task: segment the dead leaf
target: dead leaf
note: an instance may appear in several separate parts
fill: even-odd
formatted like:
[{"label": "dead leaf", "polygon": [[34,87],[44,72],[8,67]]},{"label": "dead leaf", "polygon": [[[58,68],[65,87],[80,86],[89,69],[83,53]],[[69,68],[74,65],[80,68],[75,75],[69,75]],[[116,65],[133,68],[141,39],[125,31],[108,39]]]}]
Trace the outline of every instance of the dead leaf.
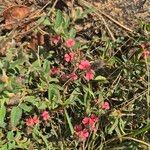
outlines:
[{"label": "dead leaf", "polygon": [[8,83],[9,79],[10,78],[6,75],[2,75],[1,77],[0,75],[0,81],[4,83]]},{"label": "dead leaf", "polygon": [[[7,101],[7,106],[13,106],[19,104],[20,100],[20,96],[21,95],[18,94],[14,95],[11,97],[10,98],[8,102]],[[10,96],[9,94],[8,96]]]},{"label": "dead leaf", "polygon": [[44,36],[39,32],[36,34],[32,34],[31,39],[29,42],[28,47],[29,48],[35,50],[37,50],[38,46],[40,46],[44,45],[45,41],[44,43]]},{"label": "dead leaf", "polygon": [[12,6],[8,8],[5,10],[4,9],[3,16],[5,20],[6,29],[12,29],[15,23],[22,20],[23,18],[27,17],[30,12],[29,8],[23,5],[19,5],[15,6]]}]

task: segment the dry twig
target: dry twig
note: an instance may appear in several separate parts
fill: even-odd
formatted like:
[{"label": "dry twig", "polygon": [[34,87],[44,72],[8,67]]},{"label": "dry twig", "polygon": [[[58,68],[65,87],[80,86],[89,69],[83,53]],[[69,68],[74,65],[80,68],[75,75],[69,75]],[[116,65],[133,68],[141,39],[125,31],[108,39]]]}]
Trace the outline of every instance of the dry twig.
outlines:
[{"label": "dry twig", "polygon": [[101,17],[101,15],[105,17],[120,27],[129,32],[133,33],[134,31],[131,29],[125,26],[116,20],[114,19],[110,16],[103,12],[99,10],[94,6],[90,3],[84,0],[78,0],[78,3],[83,6],[85,7],[92,8],[92,10],[95,10],[95,14],[100,17]]}]

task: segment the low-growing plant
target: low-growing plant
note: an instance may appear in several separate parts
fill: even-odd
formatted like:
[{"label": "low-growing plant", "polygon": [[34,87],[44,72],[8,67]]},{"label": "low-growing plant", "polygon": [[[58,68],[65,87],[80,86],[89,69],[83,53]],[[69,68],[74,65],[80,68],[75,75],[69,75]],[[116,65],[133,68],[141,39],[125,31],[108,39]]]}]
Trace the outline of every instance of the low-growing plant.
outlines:
[{"label": "low-growing plant", "polygon": [[88,9],[82,12],[78,9],[75,10],[75,18],[70,17],[67,13],[58,9],[53,9],[52,13],[45,17],[41,17],[37,22],[40,26],[34,30],[35,34],[42,32],[44,37],[49,39],[42,44],[37,46],[36,50],[21,45],[16,52],[15,48],[11,48],[7,49],[6,56],[0,59],[0,129],[1,135],[0,146],[2,150],[21,149],[44,149],[48,150],[61,149],[81,149],[85,150],[100,149],[146,149],[150,148],[149,140],[150,120],[149,105],[150,97],[149,93],[150,89],[150,82],[149,63],[150,61],[149,38],[141,35],[131,38],[118,37],[114,42],[109,39],[107,34],[103,32],[102,37],[94,37],[89,41],[84,42],[77,39],[78,35],[76,28],[77,23],[83,22],[92,11]]}]

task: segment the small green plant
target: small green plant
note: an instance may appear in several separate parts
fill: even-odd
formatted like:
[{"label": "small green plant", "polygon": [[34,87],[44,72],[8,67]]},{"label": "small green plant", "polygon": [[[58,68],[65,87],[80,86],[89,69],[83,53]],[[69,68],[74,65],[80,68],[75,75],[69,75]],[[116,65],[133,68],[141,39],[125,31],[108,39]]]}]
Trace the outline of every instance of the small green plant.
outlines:
[{"label": "small green plant", "polygon": [[[16,53],[14,48],[7,49],[6,56],[0,59],[0,149],[4,150],[19,149],[44,149],[48,150],[63,149],[81,149],[86,150],[101,149],[146,149],[150,148],[149,140],[150,120],[149,106],[150,104],[150,69],[149,65],[150,59],[149,38],[140,36],[135,36],[132,40],[121,37],[116,38],[116,41],[112,42],[104,31],[101,37],[94,36],[85,42],[81,41],[77,38],[79,34],[75,26],[81,22],[81,24],[92,11],[90,9],[82,11],[75,9],[75,18],[70,17],[66,12],[58,9],[53,9],[49,16],[39,18],[37,22],[40,26],[34,30],[34,33],[44,33],[44,36],[48,41],[43,44],[37,44],[36,51],[29,47],[27,52],[22,45]],[[129,40],[129,44],[126,44]]]}]

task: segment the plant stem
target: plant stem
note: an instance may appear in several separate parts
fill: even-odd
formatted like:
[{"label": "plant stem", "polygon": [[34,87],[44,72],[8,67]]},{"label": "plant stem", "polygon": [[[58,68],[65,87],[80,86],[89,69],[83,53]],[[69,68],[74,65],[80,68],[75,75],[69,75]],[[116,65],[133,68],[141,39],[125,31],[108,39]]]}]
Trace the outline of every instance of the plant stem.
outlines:
[{"label": "plant stem", "polygon": [[70,118],[66,109],[65,107],[64,109],[65,113],[67,121],[68,121],[68,124],[72,135],[73,135],[74,131]]}]

